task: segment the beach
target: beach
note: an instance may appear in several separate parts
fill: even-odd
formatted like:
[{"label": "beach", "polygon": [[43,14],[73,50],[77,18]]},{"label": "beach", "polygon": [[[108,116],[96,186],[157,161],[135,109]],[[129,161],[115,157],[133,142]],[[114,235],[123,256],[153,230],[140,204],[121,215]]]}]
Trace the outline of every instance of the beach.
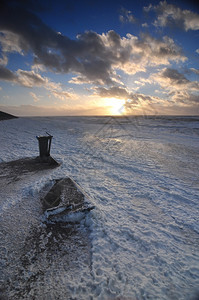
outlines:
[{"label": "beach", "polygon": [[[199,167],[199,117],[163,117],[44,117],[20,118],[0,122],[0,166],[1,198],[0,206],[1,228],[0,248],[1,252],[1,291],[2,299],[141,299],[196,299],[199,294],[199,229],[198,225]],[[52,187],[56,179],[71,177],[88,196],[90,204],[96,207],[91,211],[63,215],[52,222],[46,219],[41,200]],[[39,155],[38,142],[35,136],[42,135],[47,131],[52,135],[51,155],[59,163],[59,167],[36,169],[17,167],[13,161],[24,161],[24,158],[33,160]]]}]

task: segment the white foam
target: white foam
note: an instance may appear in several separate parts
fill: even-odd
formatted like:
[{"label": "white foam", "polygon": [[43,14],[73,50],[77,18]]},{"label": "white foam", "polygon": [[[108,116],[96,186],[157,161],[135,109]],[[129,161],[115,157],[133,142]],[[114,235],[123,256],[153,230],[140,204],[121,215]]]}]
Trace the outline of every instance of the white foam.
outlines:
[{"label": "white foam", "polygon": [[[71,293],[71,299],[115,299],[119,298],[142,299],[190,299],[196,292],[196,288],[199,284],[199,257],[198,242],[199,238],[198,217],[199,206],[198,197],[199,159],[198,155],[199,143],[194,128],[199,128],[199,124],[195,120],[194,125],[188,122],[164,120],[143,119],[126,122],[121,126],[115,123],[110,127],[103,126],[107,119],[87,118],[30,118],[18,119],[0,123],[1,141],[0,158],[2,162],[20,158],[24,156],[38,156],[38,148],[36,137],[47,130],[53,135],[51,155],[63,163],[61,167],[41,175],[33,182],[25,182],[18,192],[2,204],[2,214],[6,214],[10,209],[23,199],[36,196],[46,183],[55,178],[70,176],[88,193],[88,202],[96,206],[95,210],[87,214],[83,212],[72,213],[59,216],[61,208],[47,213],[42,220],[46,220],[51,215],[57,221],[74,223],[79,222],[83,231],[84,226],[88,226],[91,231],[90,236],[92,244],[91,259],[91,271],[85,273],[83,267],[78,274],[66,274],[64,270],[60,271],[58,282],[62,281]],[[64,287],[57,282],[61,294]]]}]

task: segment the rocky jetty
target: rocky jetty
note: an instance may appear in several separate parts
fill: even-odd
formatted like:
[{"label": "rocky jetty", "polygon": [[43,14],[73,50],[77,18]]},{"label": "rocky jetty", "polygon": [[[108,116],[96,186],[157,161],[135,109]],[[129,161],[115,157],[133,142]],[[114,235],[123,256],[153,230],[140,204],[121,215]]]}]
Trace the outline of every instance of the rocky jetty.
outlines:
[{"label": "rocky jetty", "polygon": [[0,121],[7,120],[11,119],[18,118],[18,117],[12,115],[4,112],[0,111]]}]

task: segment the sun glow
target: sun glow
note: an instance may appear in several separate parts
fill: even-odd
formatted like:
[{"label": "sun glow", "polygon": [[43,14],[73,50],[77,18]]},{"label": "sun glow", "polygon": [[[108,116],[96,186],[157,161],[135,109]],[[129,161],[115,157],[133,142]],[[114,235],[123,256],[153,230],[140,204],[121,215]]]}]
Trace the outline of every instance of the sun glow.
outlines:
[{"label": "sun glow", "polygon": [[125,100],[124,99],[110,98],[106,98],[105,101],[105,105],[108,107],[106,107],[108,114],[113,115],[122,115],[124,113],[125,109],[124,104],[125,104]]}]

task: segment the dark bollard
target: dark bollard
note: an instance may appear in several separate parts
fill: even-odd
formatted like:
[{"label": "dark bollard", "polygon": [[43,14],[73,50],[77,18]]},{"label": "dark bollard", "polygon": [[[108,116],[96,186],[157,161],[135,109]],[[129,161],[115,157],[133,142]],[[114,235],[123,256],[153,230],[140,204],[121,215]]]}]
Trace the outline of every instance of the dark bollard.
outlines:
[{"label": "dark bollard", "polygon": [[39,145],[40,157],[41,161],[47,161],[50,156],[50,152],[51,142],[53,136],[52,136],[46,132],[49,135],[47,136],[37,136],[36,138],[38,139]]}]

